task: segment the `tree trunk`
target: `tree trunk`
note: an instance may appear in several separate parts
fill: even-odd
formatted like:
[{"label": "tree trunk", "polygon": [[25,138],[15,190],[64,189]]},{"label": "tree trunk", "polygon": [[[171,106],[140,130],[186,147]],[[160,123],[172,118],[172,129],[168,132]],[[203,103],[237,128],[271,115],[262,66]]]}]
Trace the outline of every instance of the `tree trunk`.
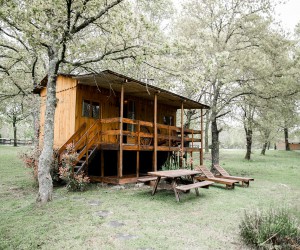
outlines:
[{"label": "tree trunk", "polygon": [[266,150],[268,145],[268,142],[265,142],[263,145],[261,153],[261,155],[265,155]]},{"label": "tree trunk", "polygon": [[209,153],[209,122],[210,124],[209,117],[209,112],[207,109],[206,113],[205,126],[205,153]]},{"label": "tree trunk", "polygon": [[286,151],[290,151],[290,149],[288,137],[288,128],[284,128],[284,132],[285,142],[285,147]]},{"label": "tree trunk", "polygon": [[48,75],[47,87],[46,108],[45,114],[44,133],[43,148],[39,159],[38,170],[39,194],[38,192],[37,202],[40,202],[42,204],[52,200],[53,185],[52,180],[50,173],[51,168],[53,161],[53,154],[54,132],[54,122],[56,103],[56,81],[59,64],[57,57],[57,55],[53,55],[52,60],[50,56],[50,61]]},{"label": "tree trunk", "polygon": [[271,142],[269,140],[267,144],[267,149],[270,150],[271,144]]},{"label": "tree trunk", "polygon": [[212,140],[211,149],[212,161],[212,165],[219,164],[219,131],[217,125],[217,121],[215,117],[213,118],[212,119],[211,126]]},{"label": "tree trunk", "polygon": [[188,111],[187,109],[186,116],[186,120],[184,124],[184,128],[185,128],[189,129],[191,124],[192,116],[196,113],[192,111],[194,110],[189,109]]},{"label": "tree trunk", "polygon": [[39,148],[39,132],[40,128],[39,123],[39,112],[36,110],[34,110],[32,114],[33,118],[34,135],[33,142],[34,148],[37,149]]},{"label": "tree trunk", "polygon": [[252,143],[252,135],[253,131],[250,129],[246,129],[245,127],[246,137],[246,153],[245,158],[246,160],[250,160],[251,159]]},{"label": "tree trunk", "polygon": [[16,118],[14,114],[13,119],[13,128],[14,138],[14,142],[13,146],[16,147],[17,147],[17,131],[16,122]]}]

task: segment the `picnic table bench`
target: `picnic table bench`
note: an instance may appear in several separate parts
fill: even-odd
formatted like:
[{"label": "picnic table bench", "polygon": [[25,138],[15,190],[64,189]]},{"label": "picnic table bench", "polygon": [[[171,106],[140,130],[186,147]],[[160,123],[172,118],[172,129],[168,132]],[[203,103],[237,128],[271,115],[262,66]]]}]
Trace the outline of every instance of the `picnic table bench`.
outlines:
[{"label": "picnic table bench", "polygon": [[[185,192],[194,188],[195,188],[196,193],[197,197],[199,195],[199,191],[198,189],[199,187],[208,188],[208,186],[214,183],[210,181],[199,182],[195,182],[194,180],[194,176],[200,174],[201,172],[193,170],[181,169],[177,169],[179,170],[170,170],[162,171],[148,172],[148,174],[152,176],[157,179],[156,180],[154,187],[153,185],[152,195],[155,195],[157,188],[158,185],[162,177],[163,178],[167,178],[172,179],[172,181],[171,186],[174,192],[176,200],[179,202],[180,201],[179,192]],[[190,176],[192,180],[192,184],[183,185],[177,186],[177,182],[179,178],[183,177],[184,176]]]},{"label": "picnic table bench", "polygon": [[[156,181],[157,177],[149,176],[145,176],[147,177],[141,177],[136,180],[139,182],[143,182],[144,183],[152,181]],[[160,179],[165,179],[165,177],[164,177]]]}]

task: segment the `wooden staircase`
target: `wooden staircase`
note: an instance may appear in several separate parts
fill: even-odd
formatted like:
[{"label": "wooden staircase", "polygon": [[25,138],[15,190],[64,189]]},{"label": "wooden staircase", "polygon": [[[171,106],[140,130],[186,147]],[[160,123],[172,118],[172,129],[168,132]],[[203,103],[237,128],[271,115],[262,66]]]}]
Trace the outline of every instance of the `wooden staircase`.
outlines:
[{"label": "wooden staircase", "polygon": [[74,167],[74,173],[77,174],[78,174],[86,169],[86,168],[93,159],[95,156],[97,150],[97,146],[95,146],[88,150],[88,156],[84,155],[76,164]]},{"label": "wooden staircase", "polygon": [[83,124],[58,151],[59,159],[60,163],[62,159],[67,150],[67,146],[70,144],[73,144],[75,152],[79,153],[78,154],[77,160],[74,167],[72,172],[75,174],[78,174],[86,170],[89,164],[95,156],[98,146],[100,142],[101,135],[100,124],[99,120],[97,120],[86,130],[86,123]]}]

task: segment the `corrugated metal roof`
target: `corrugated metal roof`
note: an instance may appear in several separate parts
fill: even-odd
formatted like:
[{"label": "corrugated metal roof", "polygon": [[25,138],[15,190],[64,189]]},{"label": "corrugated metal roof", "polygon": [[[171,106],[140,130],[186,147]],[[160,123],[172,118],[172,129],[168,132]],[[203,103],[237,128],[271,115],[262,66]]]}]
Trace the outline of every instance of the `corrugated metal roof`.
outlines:
[{"label": "corrugated metal roof", "polygon": [[[78,81],[78,84],[94,86],[97,86],[101,88],[111,89],[116,92],[121,92],[121,85],[124,84],[125,95],[129,95],[146,99],[153,100],[154,98],[154,94],[157,93],[158,103],[170,105],[179,108],[181,108],[182,101],[184,104],[184,109],[209,109],[209,106],[203,104],[190,99],[160,88],[126,76],[109,70],[106,70],[96,74],[74,75],[60,74],[66,76],[74,78]],[[46,85],[46,78],[44,78],[40,86],[45,87]],[[39,93],[39,89],[38,87],[34,89],[34,93]]]}]

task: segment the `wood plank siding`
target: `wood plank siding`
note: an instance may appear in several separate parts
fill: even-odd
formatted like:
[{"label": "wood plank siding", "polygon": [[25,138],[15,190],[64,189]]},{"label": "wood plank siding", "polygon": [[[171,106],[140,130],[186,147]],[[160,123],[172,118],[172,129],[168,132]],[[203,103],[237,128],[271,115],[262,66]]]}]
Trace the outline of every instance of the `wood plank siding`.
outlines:
[{"label": "wood plank siding", "polygon": [[[76,103],[76,90],[77,80],[69,77],[59,75],[57,78],[56,94],[57,100],[57,105],[55,113],[54,136],[54,147],[57,148],[61,147],[76,131],[75,125]],[[46,88],[42,88],[40,95],[41,96],[40,117],[40,142],[41,144],[44,136],[45,113],[46,105],[46,95],[47,93]]]},{"label": "wood plank siding", "polygon": [[[193,152],[200,152],[200,162],[203,162],[203,144],[202,137],[203,119],[200,119],[200,130],[184,129],[184,109],[201,109],[201,115],[203,116],[202,110],[210,107],[167,91],[124,76],[110,71],[104,71],[98,75],[84,75],[80,76],[60,75],[57,78],[56,88],[57,102],[54,125],[54,147],[59,149],[60,155],[64,153],[68,143],[73,142],[75,149],[78,153],[78,162],[85,162],[80,169],[84,169],[95,180],[113,183],[125,183],[133,181],[150,171],[159,170],[167,160],[172,158],[174,162],[188,152],[191,158]],[[41,95],[40,140],[42,142],[44,135],[46,88],[47,77],[43,79],[39,87],[35,88],[34,92]],[[178,121],[176,117],[178,110],[182,111]],[[193,147],[196,142],[201,143],[201,147]],[[180,123],[180,127],[175,126]]]}]

